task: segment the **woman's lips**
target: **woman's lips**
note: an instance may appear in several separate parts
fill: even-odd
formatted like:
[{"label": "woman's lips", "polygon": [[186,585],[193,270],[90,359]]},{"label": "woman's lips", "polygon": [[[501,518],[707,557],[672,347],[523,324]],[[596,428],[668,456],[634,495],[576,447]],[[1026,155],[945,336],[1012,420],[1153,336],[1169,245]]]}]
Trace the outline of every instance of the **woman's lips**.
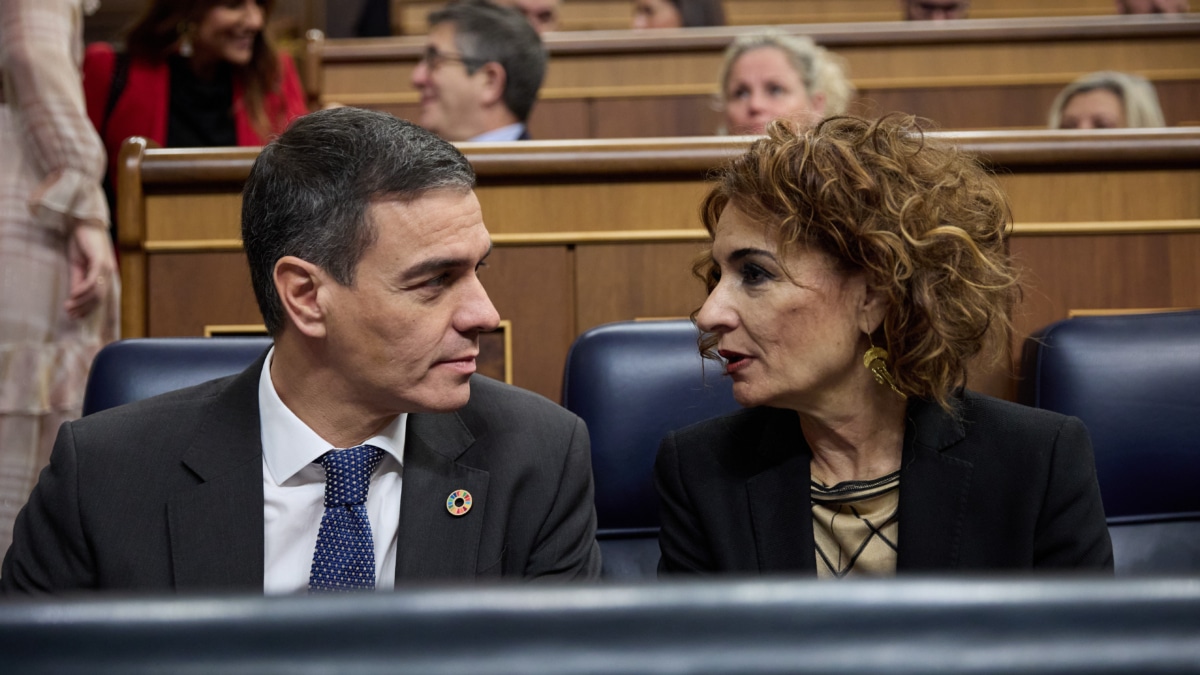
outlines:
[{"label": "woman's lips", "polygon": [[732,375],[744,369],[750,365],[752,359],[747,355],[727,350],[719,350],[717,354],[726,360],[726,375]]}]

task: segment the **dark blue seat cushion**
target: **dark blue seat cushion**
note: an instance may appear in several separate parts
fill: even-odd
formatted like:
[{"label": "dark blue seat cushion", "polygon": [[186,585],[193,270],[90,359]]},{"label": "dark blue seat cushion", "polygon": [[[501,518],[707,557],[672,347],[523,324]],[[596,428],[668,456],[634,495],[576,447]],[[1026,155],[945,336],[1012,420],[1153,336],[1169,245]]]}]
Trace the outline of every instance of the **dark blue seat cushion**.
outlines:
[{"label": "dark blue seat cushion", "polygon": [[83,406],[85,415],[240,372],[252,363],[269,348],[273,341],[267,337],[224,337],[220,338],[148,338],[124,340],[107,345],[97,355],[89,375]]},{"label": "dark blue seat cushion", "polygon": [[1133,315],[1081,317],[1053,323],[1027,340],[1023,353],[1020,399],[1023,403],[1079,417],[1087,427],[1094,443],[1098,478],[1114,544],[1118,570],[1200,571],[1200,432],[1200,310]]},{"label": "dark blue seat cushion", "polygon": [[703,361],[697,350],[698,329],[688,320],[618,322],[593,328],[579,336],[569,352],[564,378],[563,405],[586,421],[590,432],[600,542],[605,558],[605,577],[623,578],[652,575],[657,561],[658,498],[653,482],[653,466],[659,443],[668,431],[738,409],[728,378],[723,377],[721,365]]}]

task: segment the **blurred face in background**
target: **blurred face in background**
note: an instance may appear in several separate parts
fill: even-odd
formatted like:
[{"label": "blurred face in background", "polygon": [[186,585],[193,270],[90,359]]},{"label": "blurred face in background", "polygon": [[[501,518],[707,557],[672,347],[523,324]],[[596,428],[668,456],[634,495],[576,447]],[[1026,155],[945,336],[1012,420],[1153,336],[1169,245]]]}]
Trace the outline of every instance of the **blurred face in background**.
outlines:
[{"label": "blurred face in background", "polygon": [[559,0],[503,0],[497,4],[515,9],[522,13],[533,28],[540,35],[548,31],[554,31],[558,29],[559,13]]},{"label": "blurred face in background", "polygon": [[1190,10],[1188,0],[1116,0],[1118,13],[1125,14],[1165,14],[1186,13]]},{"label": "blurred face in background", "polygon": [[902,0],[906,20],[929,20],[936,21],[960,19],[967,19],[967,12],[970,4],[968,0]]},{"label": "blurred face in background", "polygon": [[1122,99],[1112,91],[1103,87],[1072,95],[1063,107],[1061,115],[1060,129],[1089,129],[1124,128],[1128,126]]},{"label": "blurred face in background", "polygon": [[425,56],[413,71],[412,83],[420,95],[420,112],[418,124],[448,141],[462,141],[481,133],[479,115],[482,109],[483,81],[486,76],[482,70],[468,73],[468,61],[473,61],[469,55],[459,52],[456,43],[456,27],[450,21],[434,25],[429,32]]},{"label": "blurred face in background", "polygon": [[253,57],[256,39],[263,29],[266,21],[265,0],[222,0],[207,10],[196,24],[192,33],[193,59],[213,64],[226,62],[239,66],[249,65]]},{"label": "blurred face in background", "polygon": [[636,29],[663,28],[679,28],[683,26],[682,16],[677,6],[669,0],[635,0],[634,9],[634,15],[632,27]]},{"label": "blurred face in background", "polygon": [[784,52],[777,48],[768,46],[749,50],[737,58],[730,70],[723,94],[726,129],[733,134],[762,134],[767,124],[776,118],[786,117],[810,123],[823,116],[825,100],[823,94],[809,95],[801,77]]}]

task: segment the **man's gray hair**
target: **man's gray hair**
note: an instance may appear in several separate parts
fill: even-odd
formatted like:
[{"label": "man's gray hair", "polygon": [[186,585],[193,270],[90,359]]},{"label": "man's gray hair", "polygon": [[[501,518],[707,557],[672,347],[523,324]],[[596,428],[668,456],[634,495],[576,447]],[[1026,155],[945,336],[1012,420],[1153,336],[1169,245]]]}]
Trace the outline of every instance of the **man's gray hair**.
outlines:
[{"label": "man's gray hair", "polygon": [[347,107],[316,111],[297,119],[284,133],[264,148],[255,162],[243,189],[242,236],[256,297],[269,334],[277,335],[284,325],[285,314],[274,284],[274,266],[283,256],[295,256],[321,267],[340,284],[352,286],[358,261],[378,236],[367,217],[369,205],[380,200],[413,200],[431,191],[445,189],[468,191],[475,186],[475,174],[466,159],[454,146],[416,125],[379,112]]},{"label": "man's gray hair", "polygon": [[522,14],[514,9],[499,6],[485,0],[459,0],[431,13],[428,18],[430,28],[443,23],[453,24],[456,32],[456,47],[469,60],[465,63],[468,73],[474,73],[483,63],[496,62],[504,68],[506,78],[503,99],[506,106],[521,122],[527,121],[545,75],[547,56],[539,36]]}]

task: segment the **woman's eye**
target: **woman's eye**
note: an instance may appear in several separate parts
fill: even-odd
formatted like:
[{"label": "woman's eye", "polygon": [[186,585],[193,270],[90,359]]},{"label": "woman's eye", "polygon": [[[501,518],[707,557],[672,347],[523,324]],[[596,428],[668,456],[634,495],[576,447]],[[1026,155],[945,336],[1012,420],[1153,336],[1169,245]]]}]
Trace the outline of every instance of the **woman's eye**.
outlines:
[{"label": "woman's eye", "polygon": [[785,88],[781,86],[776,85],[772,85],[768,87],[768,92],[771,96],[776,97],[786,94],[787,92]]},{"label": "woman's eye", "polygon": [[747,285],[751,286],[759,284],[770,279],[770,275],[762,268],[754,264],[744,264],[741,270],[742,282]]}]

